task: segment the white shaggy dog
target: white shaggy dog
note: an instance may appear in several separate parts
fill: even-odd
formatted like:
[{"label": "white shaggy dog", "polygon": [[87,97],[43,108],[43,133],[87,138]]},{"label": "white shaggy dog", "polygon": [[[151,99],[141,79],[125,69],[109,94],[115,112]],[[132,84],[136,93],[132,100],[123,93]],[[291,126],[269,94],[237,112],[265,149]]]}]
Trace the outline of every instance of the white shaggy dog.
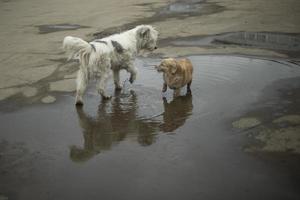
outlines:
[{"label": "white shaggy dog", "polygon": [[112,70],[116,90],[121,90],[119,70],[123,69],[127,70],[131,75],[129,80],[132,84],[136,78],[137,70],[133,63],[135,56],[142,50],[147,50],[152,51],[157,48],[156,43],[157,43],[158,33],[151,25],[140,25],[130,30],[117,34],[112,35],[101,39],[97,39],[89,43],[79,38],[68,36],[64,38],[63,45],[64,50],[69,54],[69,59],[79,59],[80,67],[77,77],[76,105],[83,105],[83,97],[89,78],[93,76],[99,79],[97,86],[98,91],[104,99],[110,98],[105,91],[107,82]]}]

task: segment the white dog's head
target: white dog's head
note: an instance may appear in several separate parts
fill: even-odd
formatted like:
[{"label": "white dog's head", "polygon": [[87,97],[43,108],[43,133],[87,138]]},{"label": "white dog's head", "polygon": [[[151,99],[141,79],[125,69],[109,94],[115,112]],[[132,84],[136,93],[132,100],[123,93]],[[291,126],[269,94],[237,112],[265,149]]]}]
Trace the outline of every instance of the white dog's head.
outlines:
[{"label": "white dog's head", "polygon": [[136,27],[136,36],[138,44],[139,49],[142,49],[152,51],[156,49],[157,49],[157,45],[158,33],[152,26],[148,25],[141,25]]}]

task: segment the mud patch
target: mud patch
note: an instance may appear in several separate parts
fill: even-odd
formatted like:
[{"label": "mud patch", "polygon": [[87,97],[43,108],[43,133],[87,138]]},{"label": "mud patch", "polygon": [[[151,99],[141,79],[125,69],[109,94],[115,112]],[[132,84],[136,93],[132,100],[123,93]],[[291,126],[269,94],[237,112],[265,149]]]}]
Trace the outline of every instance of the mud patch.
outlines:
[{"label": "mud patch", "polygon": [[76,30],[82,28],[89,28],[88,26],[84,26],[76,24],[71,24],[65,23],[67,24],[54,24],[40,25],[36,26],[39,30],[39,32],[40,34],[44,34],[60,31],[72,30]]},{"label": "mud patch", "polygon": [[261,32],[233,32],[229,33],[225,33],[216,35],[200,36],[192,36],[181,38],[167,38],[160,41],[162,46],[171,46],[190,47],[194,46],[201,47],[223,47],[235,45],[244,47],[257,48],[277,51],[291,56],[295,57],[300,55],[300,34],[290,33]]}]

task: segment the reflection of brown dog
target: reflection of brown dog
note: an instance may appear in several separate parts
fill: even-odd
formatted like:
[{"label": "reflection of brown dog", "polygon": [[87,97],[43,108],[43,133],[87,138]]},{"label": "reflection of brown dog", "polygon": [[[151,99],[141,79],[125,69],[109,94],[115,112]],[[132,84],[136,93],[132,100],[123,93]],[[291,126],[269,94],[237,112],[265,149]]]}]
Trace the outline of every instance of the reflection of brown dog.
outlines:
[{"label": "reflection of brown dog", "polygon": [[190,87],[192,82],[193,67],[191,62],[190,60],[185,58],[183,59],[177,60],[173,58],[168,58],[163,60],[159,66],[155,66],[158,72],[163,72],[164,83],[162,91],[165,92],[167,89],[167,87],[174,90],[174,96],[178,96],[180,93],[180,89],[186,85],[187,85],[187,92],[190,93],[191,91]]},{"label": "reflection of brown dog", "polygon": [[189,92],[186,96],[182,96],[175,98],[169,103],[167,101],[165,97],[163,100],[164,104],[163,123],[160,127],[163,132],[170,132],[175,131],[175,130],[183,125],[188,117],[192,114],[193,105],[192,102],[192,96]]}]

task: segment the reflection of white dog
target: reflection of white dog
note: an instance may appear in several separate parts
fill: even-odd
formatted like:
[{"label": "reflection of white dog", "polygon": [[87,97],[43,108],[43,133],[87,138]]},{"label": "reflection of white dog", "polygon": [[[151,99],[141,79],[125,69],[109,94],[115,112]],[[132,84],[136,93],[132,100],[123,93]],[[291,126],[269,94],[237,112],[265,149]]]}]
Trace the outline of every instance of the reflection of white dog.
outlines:
[{"label": "reflection of white dog", "polygon": [[110,76],[111,70],[112,70],[114,77],[115,89],[121,89],[119,72],[122,68],[126,70],[131,74],[130,81],[132,84],[136,78],[137,70],[133,63],[134,57],[142,50],[147,50],[152,51],[158,47],[156,45],[158,33],[151,25],[141,25],[122,33],[113,35],[105,38],[95,40],[89,43],[79,38],[68,36],[64,38],[63,45],[64,50],[69,54],[69,58],[79,59],[80,64],[80,68],[78,72],[77,79],[76,104],[83,104],[83,100],[82,97],[86,88],[88,81],[91,76],[99,76],[98,91],[102,96],[104,98],[111,98],[105,93],[106,84]]}]

